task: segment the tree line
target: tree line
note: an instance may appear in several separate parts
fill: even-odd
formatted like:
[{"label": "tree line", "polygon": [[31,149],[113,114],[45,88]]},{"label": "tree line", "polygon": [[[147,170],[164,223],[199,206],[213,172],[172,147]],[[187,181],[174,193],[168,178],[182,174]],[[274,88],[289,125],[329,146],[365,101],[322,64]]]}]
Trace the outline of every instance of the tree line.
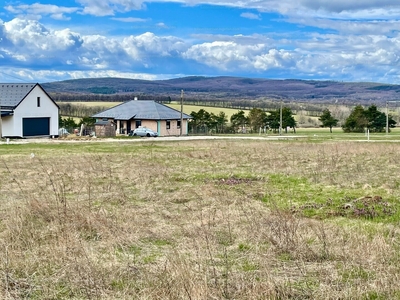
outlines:
[{"label": "tree line", "polygon": [[89,106],[82,104],[61,103],[57,103],[60,108],[60,114],[64,116],[75,117],[84,117],[93,115],[103,111],[107,109],[107,107],[99,106]]},{"label": "tree line", "polygon": [[[198,112],[191,111],[192,120],[189,123],[189,131],[193,133],[207,133],[211,132],[220,133],[231,133],[240,132],[244,133],[250,130],[250,132],[259,132],[260,130],[264,132],[271,131],[275,133],[279,131],[281,114],[280,109],[266,111],[260,108],[254,108],[249,111],[247,117],[243,110],[240,110],[231,116],[229,126],[228,123],[228,119],[225,113],[221,111],[219,114],[210,113],[201,108]],[[292,128],[295,133],[297,124],[294,118],[291,109],[287,107],[282,107],[282,127],[286,133],[288,128]]]},{"label": "tree line", "polygon": [[[347,133],[354,132],[363,132],[367,129],[371,132],[384,132],[386,129],[387,124],[390,132],[390,128],[394,128],[396,126],[396,122],[390,114],[388,116],[384,113],[378,110],[377,105],[372,105],[366,108],[361,105],[357,105],[351,112],[348,118],[344,122],[341,127],[343,131]],[[334,118],[329,110],[325,109],[319,119],[322,124],[321,127],[326,127],[330,128],[330,132],[332,132],[332,127],[338,126],[338,119]]]},{"label": "tree line", "polygon": [[[250,109],[248,115],[245,114],[244,110],[240,110],[231,116],[230,121],[225,113],[221,111],[218,114],[210,113],[201,108],[198,112],[192,111],[191,115],[193,118],[189,124],[189,130],[193,133],[207,133],[212,132],[219,133],[252,132],[266,131],[278,132],[280,123],[280,106],[273,109],[268,110],[257,107]],[[361,105],[357,105],[343,122],[341,127],[344,132],[363,132],[367,129],[371,132],[384,132],[386,128],[386,114],[379,111],[375,104],[365,108]],[[90,123],[90,116],[105,110],[108,107],[96,106],[88,106],[80,104],[62,103],[58,103],[60,108],[60,115],[68,117],[60,120],[60,127],[75,128],[81,126],[70,117],[78,117],[84,119],[86,123]],[[287,133],[287,128],[291,128],[296,133],[297,123],[293,116],[295,114],[290,107],[284,106],[282,109],[282,128]],[[322,112],[318,119],[321,123],[321,127],[327,127],[332,133],[332,128],[337,127],[339,123],[338,119],[334,117],[330,110],[321,108]],[[395,127],[396,123],[390,114],[388,120],[389,129]]]},{"label": "tree line", "polygon": [[[191,112],[193,118],[189,124],[189,130],[193,133],[207,133],[211,132],[220,133],[248,132],[271,131],[275,133],[279,132],[282,113],[282,128],[287,133],[288,128],[292,129],[295,134],[297,123],[293,115],[295,115],[289,107],[283,107],[281,112],[280,108],[273,110],[266,111],[260,108],[254,108],[250,110],[247,116],[243,110],[240,110],[231,116],[229,125],[227,115],[222,111],[218,114],[210,113],[201,108],[198,112]],[[379,111],[376,105],[372,105],[366,108],[358,104],[351,112],[349,116],[343,123],[341,127],[344,132],[363,132],[367,129],[371,132],[384,132],[386,128],[386,119],[390,128],[394,128],[396,124],[392,116]],[[334,117],[329,109],[324,109],[318,120],[321,122],[321,127],[329,128],[332,134],[332,128],[338,126],[339,120]]]}]

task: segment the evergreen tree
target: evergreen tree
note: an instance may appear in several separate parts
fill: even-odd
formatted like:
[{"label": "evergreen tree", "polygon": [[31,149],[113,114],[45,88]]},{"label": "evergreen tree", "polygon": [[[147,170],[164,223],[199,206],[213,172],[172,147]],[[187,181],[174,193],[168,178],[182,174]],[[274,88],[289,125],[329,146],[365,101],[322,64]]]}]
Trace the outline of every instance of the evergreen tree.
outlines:
[{"label": "evergreen tree", "polygon": [[[382,112],[379,111],[376,105],[370,105],[366,111],[365,111],[368,122],[367,128],[372,132],[384,132],[386,129],[386,114]],[[392,118],[393,117],[389,115],[389,127],[392,128],[394,127],[396,123]]]},{"label": "evergreen tree", "polygon": [[269,113],[267,117],[267,122],[269,129],[273,130],[274,134],[275,133],[279,130],[280,114],[280,110],[279,109],[274,111],[269,111]]},{"label": "evergreen tree", "polygon": [[201,109],[197,112],[192,111],[190,115],[192,116],[192,118],[189,124],[190,128],[196,132],[207,132],[210,125],[212,125],[213,121],[211,119],[211,114],[203,109]]},{"label": "evergreen tree", "polygon": [[[285,129],[285,133],[287,133],[287,128],[289,127],[293,128],[294,132],[296,132],[296,129],[297,123],[294,118],[291,109],[287,107],[283,107],[282,110],[282,129]],[[268,117],[267,115],[267,119],[268,127],[272,129],[273,129],[275,133],[279,128],[280,120],[280,116],[281,112],[280,109],[276,109],[278,110],[270,111]]]},{"label": "evergreen tree", "polygon": [[332,133],[332,128],[333,126],[337,126],[338,122],[338,119],[335,119],[331,114],[331,113],[329,109],[324,109],[322,114],[319,118],[319,120],[322,124],[321,127],[329,127],[330,129],[330,133]]},{"label": "evergreen tree", "polygon": [[364,131],[368,124],[368,120],[367,120],[364,108],[360,105],[357,105],[352,111],[349,116],[345,121],[345,122],[342,126],[343,131],[346,132],[364,132]]},{"label": "evergreen tree", "polygon": [[267,123],[267,116],[265,112],[262,109],[258,108],[254,108],[250,110],[248,117],[249,123],[253,131],[257,132],[259,129],[265,127]]},{"label": "evergreen tree", "polygon": [[230,119],[232,125],[236,130],[239,128],[243,129],[241,130],[243,131],[247,123],[248,125],[248,119],[245,115],[245,111],[241,110],[239,112],[232,115]]},{"label": "evergreen tree", "polygon": [[[357,105],[353,110],[350,115],[346,120],[342,127],[344,132],[363,132],[367,128],[372,132],[381,132],[385,131],[386,125],[386,114],[379,111],[376,105],[372,105],[365,109],[360,105]],[[397,124],[389,114],[388,119],[390,128],[392,128]]]},{"label": "evergreen tree", "polygon": [[287,107],[283,107],[282,112],[282,123],[283,123],[282,127],[285,128],[285,133],[287,133],[287,128],[289,127],[293,128],[294,132],[295,133],[296,133],[296,129],[297,123],[294,118],[291,109]]},{"label": "evergreen tree", "polygon": [[214,119],[215,118],[217,126],[217,132],[223,133],[224,132],[224,128],[228,120],[226,115],[225,112],[221,111],[218,115],[213,115]]}]

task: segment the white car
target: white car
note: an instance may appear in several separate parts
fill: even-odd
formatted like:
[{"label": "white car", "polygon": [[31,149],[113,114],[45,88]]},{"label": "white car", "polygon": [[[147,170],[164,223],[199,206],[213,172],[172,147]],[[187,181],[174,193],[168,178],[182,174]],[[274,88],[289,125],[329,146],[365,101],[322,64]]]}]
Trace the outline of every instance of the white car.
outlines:
[{"label": "white car", "polygon": [[64,136],[69,135],[69,132],[64,128],[60,128],[59,131],[59,136]]},{"label": "white car", "polygon": [[129,136],[136,136],[145,137],[143,136],[150,137],[157,137],[158,135],[158,133],[148,128],[143,127],[139,127],[134,130],[131,130],[129,134]]}]

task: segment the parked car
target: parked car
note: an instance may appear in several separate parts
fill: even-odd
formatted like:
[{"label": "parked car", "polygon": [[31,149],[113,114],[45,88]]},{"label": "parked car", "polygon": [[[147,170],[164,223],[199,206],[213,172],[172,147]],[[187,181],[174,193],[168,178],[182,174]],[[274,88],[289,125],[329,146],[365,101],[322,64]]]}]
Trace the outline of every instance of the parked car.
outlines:
[{"label": "parked car", "polygon": [[66,129],[62,127],[63,128],[59,128],[59,136],[65,136],[69,135],[69,132],[66,130],[68,129]]},{"label": "parked car", "polygon": [[143,127],[139,127],[134,130],[131,130],[129,134],[129,136],[138,136],[145,137],[143,136],[152,137],[157,137],[158,135],[158,133],[148,128]]}]

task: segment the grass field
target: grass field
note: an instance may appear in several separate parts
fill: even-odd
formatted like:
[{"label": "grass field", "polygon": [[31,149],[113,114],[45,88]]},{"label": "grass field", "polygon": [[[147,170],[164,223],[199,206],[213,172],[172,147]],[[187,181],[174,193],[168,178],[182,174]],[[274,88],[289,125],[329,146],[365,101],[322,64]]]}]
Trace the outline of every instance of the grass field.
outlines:
[{"label": "grass field", "polygon": [[321,139],[289,141],[227,140],[165,142],[154,140],[139,141],[56,143],[0,144],[0,246],[2,250],[0,292],[5,299],[297,299],[398,299],[400,295],[400,228],[400,143],[377,142],[373,143]]},{"label": "grass field", "polygon": [[[185,114],[189,114],[194,111],[197,112],[201,109],[203,109],[210,113],[215,113],[213,114],[218,115],[221,111],[225,113],[227,116],[228,121],[229,121],[231,116],[239,111],[238,109],[225,108],[219,107],[200,106],[190,105],[184,105],[183,107],[183,111]],[[180,104],[176,103],[173,103],[169,104],[165,104],[168,106],[179,111],[180,111],[181,108]],[[248,113],[248,110],[244,112]]]}]

